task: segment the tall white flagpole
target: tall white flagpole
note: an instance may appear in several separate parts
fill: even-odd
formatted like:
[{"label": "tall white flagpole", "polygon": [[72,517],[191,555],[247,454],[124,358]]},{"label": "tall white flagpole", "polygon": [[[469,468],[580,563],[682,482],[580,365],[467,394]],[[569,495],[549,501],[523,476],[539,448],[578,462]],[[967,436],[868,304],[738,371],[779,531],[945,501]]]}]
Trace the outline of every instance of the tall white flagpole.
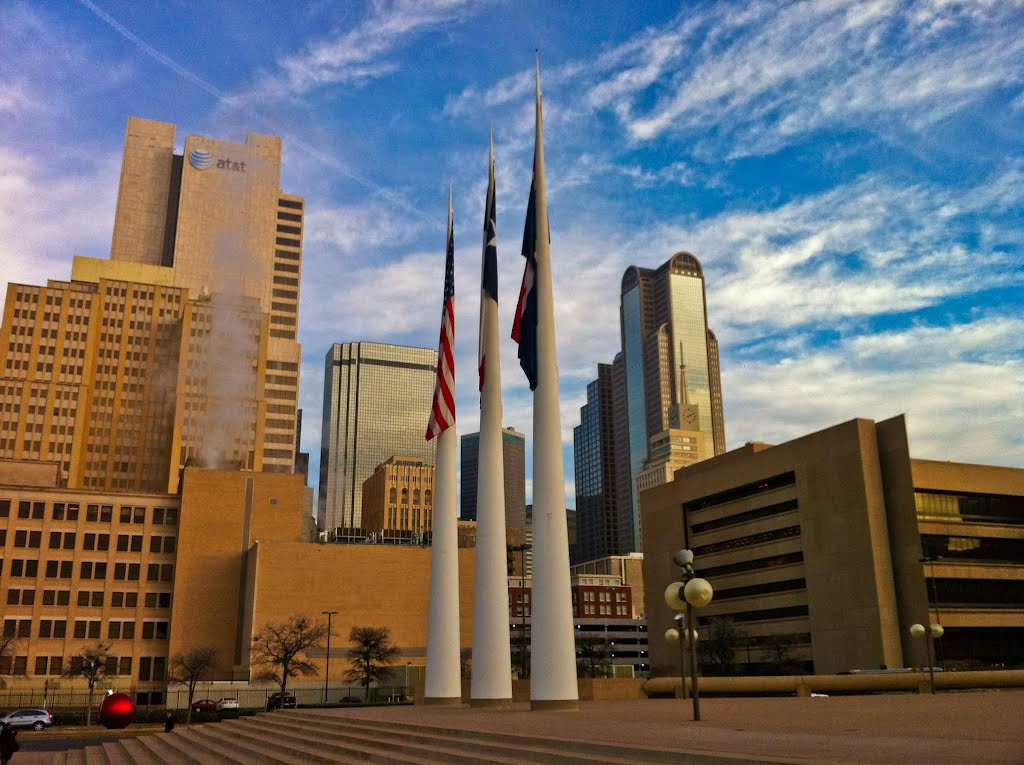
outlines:
[{"label": "tall white flagpole", "polygon": [[534,181],[536,188],[537,385],[534,392],[533,507],[533,540],[531,664],[531,709],[578,709],[578,695],[570,585],[565,490],[554,317],[549,230],[544,164],[542,111],[538,56],[536,74],[536,128],[534,164]]},{"label": "tall white flagpole", "polygon": [[471,691],[471,707],[510,707],[512,699],[508,583],[507,577],[502,432],[503,415],[498,334],[495,189],[493,143],[492,137],[490,150],[489,181],[485,209],[481,288],[479,353],[481,405],[478,464],[476,568],[475,575]]},{"label": "tall white flagpole", "polygon": [[[456,705],[461,703],[460,636],[456,485],[456,441],[455,412],[447,413],[451,421],[437,436],[434,503],[432,530],[431,561],[424,703],[438,705]],[[454,317],[448,313],[448,297],[446,293],[445,315],[450,316],[452,323],[449,328],[443,317],[438,363],[440,372],[444,369],[445,329],[450,329],[452,344],[454,339]],[[453,268],[453,219],[451,191],[450,187],[446,271]],[[449,395],[454,403],[454,379],[450,380]],[[435,390],[435,412],[437,409],[439,392]],[[428,429],[436,424],[433,416]],[[439,373],[438,389],[443,384]]]}]

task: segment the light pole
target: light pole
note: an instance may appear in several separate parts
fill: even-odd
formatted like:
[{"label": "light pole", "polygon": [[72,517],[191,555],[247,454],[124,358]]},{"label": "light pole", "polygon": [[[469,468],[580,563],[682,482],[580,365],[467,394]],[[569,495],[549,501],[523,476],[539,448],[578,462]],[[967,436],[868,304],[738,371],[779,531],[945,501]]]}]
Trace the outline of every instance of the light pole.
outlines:
[{"label": "light pole", "polygon": [[689,646],[694,721],[700,721],[698,672],[696,646],[697,638],[696,625],[692,609],[708,605],[713,597],[713,588],[707,580],[696,576],[693,566],[694,555],[690,549],[681,549],[673,555],[673,562],[680,567],[680,581],[671,583],[665,590],[665,600],[668,606],[677,611],[684,610],[684,614],[677,614],[677,620],[681,620],[684,629],[685,639]]},{"label": "light pole", "polygon": [[910,626],[910,633],[913,638],[925,638],[926,642],[930,685],[930,691],[934,695],[936,691],[934,672],[934,640],[941,637],[944,633],[944,628],[939,624],[933,623],[926,627],[918,622]]},{"label": "light pole", "polygon": [[673,628],[668,629],[665,634],[666,641],[670,643],[678,643],[679,647],[680,663],[681,698],[686,701],[689,697],[686,681],[686,664],[685,641],[681,639],[682,634],[681,630],[685,630],[684,619],[684,614],[676,614],[675,619],[679,624],[679,629]]},{"label": "light pole", "polygon": [[329,677],[330,659],[331,622],[332,616],[339,611],[322,611],[321,614],[326,615],[328,623],[325,676],[323,702],[325,705],[327,702]]},{"label": "light pole", "polygon": [[[941,624],[939,601],[938,602],[935,574],[935,562],[941,559],[941,556],[931,555],[926,555],[919,559],[920,564],[930,563],[930,577],[926,577],[926,581],[930,582],[931,598],[930,608],[934,610],[934,622],[937,626]],[[936,650],[935,661],[938,664],[937,652]]]},{"label": "light pole", "polygon": [[519,545],[512,545],[507,547],[510,552],[520,552],[520,574],[522,614],[520,637],[520,671],[519,676],[521,680],[526,677],[528,665],[526,655],[526,604],[525,581],[525,552],[532,549],[532,544],[524,543]]}]

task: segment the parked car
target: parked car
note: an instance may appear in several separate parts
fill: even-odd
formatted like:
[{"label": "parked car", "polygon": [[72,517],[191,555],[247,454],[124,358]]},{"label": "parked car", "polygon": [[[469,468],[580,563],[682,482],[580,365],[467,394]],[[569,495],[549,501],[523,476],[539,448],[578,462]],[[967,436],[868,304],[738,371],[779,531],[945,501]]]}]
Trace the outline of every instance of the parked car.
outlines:
[{"label": "parked car", "polygon": [[233,710],[238,710],[240,707],[238,700],[232,697],[223,697],[217,701],[216,708],[218,711]]},{"label": "parked car", "polygon": [[267,699],[266,710],[281,709],[292,709],[296,708],[296,699],[293,695],[289,694],[284,695],[279,692],[275,692]]},{"label": "parked car", "polygon": [[52,725],[52,713],[45,709],[41,708],[33,708],[29,709],[19,709],[8,713],[0,717],[0,724],[9,723],[16,728],[31,728],[37,731],[42,730]]},{"label": "parked car", "polygon": [[217,710],[217,702],[210,699],[201,699],[192,703],[191,707],[193,712],[211,712]]}]

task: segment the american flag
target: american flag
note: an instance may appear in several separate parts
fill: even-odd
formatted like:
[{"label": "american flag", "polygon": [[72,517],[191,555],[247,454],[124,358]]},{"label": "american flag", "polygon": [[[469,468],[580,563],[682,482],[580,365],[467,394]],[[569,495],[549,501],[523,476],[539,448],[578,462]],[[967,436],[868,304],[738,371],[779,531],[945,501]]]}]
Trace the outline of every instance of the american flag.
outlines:
[{"label": "american flag", "polygon": [[431,413],[425,438],[429,441],[455,423],[454,374],[454,334],[455,330],[454,307],[454,245],[452,199],[450,187],[449,202],[447,244],[444,291],[438,353],[437,377]]}]

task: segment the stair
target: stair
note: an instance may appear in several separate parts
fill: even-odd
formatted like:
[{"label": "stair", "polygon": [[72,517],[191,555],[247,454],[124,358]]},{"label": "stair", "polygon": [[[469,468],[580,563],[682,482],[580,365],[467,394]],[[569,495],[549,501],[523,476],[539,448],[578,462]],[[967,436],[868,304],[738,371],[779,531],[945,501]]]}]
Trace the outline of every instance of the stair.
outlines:
[{"label": "stair", "polygon": [[578,739],[525,735],[364,718],[323,710],[282,710],[213,723],[178,727],[174,732],[119,739],[76,751],[58,753],[50,760],[56,765],[253,765],[351,765],[355,763],[376,763],[380,765],[427,765],[431,763],[451,763],[455,765],[571,765],[575,763],[611,765],[738,765],[735,758],[631,745],[611,744]]}]

